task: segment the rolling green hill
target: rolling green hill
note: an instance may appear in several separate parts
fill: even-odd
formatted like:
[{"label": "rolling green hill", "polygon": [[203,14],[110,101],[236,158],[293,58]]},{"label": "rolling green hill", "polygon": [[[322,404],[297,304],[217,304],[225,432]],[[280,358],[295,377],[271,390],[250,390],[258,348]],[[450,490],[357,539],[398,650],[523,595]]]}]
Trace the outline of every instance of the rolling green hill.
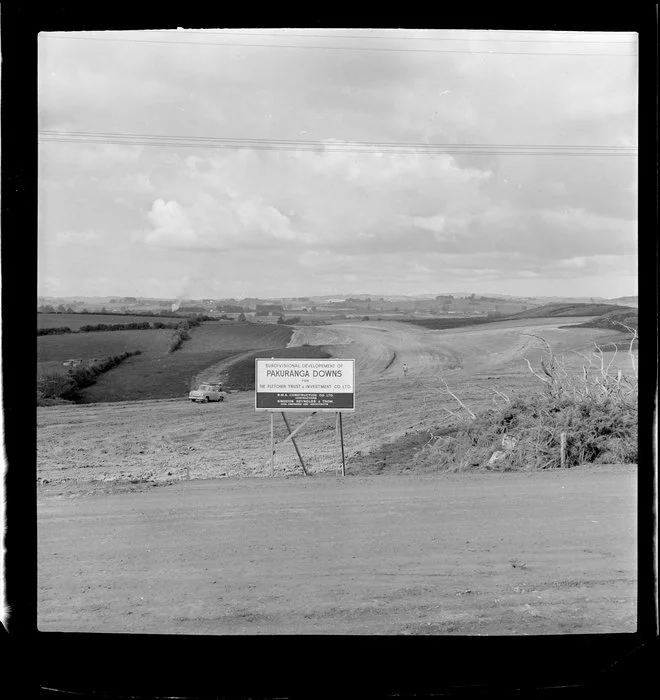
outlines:
[{"label": "rolling green hill", "polygon": [[574,303],[568,304],[554,303],[545,305],[524,311],[508,315],[507,319],[539,318],[550,317],[575,316],[600,316],[607,313],[622,311],[625,312],[630,312],[630,308],[623,306],[611,304],[591,303]]},{"label": "rolling green hill", "polygon": [[631,308],[610,312],[598,317],[582,323],[565,327],[572,328],[578,327],[583,328],[599,328],[624,332],[628,332],[624,325],[637,331],[638,327],[638,313],[637,309]]},{"label": "rolling green hill", "polygon": [[100,377],[96,384],[82,391],[83,402],[99,402],[181,397],[187,395],[191,379],[205,368],[234,355],[246,352],[285,347],[294,331],[291,327],[273,324],[229,323],[210,321],[190,330],[190,337],[176,353],[167,353],[173,330],[104,331],[89,333],[37,337],[38,359],[38,374],[55,371],[64,372],[63,361],[74,358],[88,360],[115,355],[128,351],[141,350],[142,354],[131,358]]}]

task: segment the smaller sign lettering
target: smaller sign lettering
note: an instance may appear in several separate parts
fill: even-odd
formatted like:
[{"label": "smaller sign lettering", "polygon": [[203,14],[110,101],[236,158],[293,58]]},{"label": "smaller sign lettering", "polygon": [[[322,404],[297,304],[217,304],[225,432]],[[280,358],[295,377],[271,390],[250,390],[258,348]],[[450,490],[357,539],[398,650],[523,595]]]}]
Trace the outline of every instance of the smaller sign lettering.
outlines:
[{"label": "smaller sign lettering", "polygon": [[312,411],[353,411],[355,407],[354,389],[355,371],[355,360],[325,359],[296,359],[258,358],[255,362],[255,409],[271,411],[297,410]]}]

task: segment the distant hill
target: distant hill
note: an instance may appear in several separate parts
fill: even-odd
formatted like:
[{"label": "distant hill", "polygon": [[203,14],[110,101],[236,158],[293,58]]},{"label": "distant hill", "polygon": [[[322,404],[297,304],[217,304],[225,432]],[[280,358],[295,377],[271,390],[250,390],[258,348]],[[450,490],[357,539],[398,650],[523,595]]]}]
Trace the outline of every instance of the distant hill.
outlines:
[{"label": "distant hill", "polygon": [[624,296],[621,297],[610,299],[608,301],[615,304],[638,308],[638,296]]},{"label": "distant hill", "polygon": [[613,304],[599,303],[574,303],[570,304],[556,303],[552,303],[506,316],[512,319],[575,316],[603,316],[601,315],[617,312],[629,312],[630,308],[625,306]]},{"label": "distant hill", "polygon": [[566,327],[574,328],[578,327],[583,328],[599,328],[624,332],[629,332],[622,326],[627,326],[636,330],[638,329],[638,310],[631,308],[609,312],[598,317],[582,323],[573,325]]}]

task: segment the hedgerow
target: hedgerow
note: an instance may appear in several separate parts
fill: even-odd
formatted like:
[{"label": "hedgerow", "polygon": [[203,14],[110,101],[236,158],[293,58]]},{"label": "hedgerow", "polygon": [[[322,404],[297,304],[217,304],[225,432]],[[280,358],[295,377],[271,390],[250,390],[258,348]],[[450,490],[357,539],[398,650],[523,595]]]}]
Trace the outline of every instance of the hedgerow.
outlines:
[{"label": "hedgerow", "polygon": [[178,327],[173,336],[168,349],[168,353],[173,353],[177,351],[182,345],[184,341],[190,339],[189,329],[190,327],[188,322],[182,322]]},{"label": "hedgerow", "polygon": [[133,330],[164,329],[180,329],[183,323],[190,327],[195,327],[206,321],[213,320],[210,316],[199,314],[188,318],[182,321],[168,323],[157,321],[151,323],[147,321],[143,322],[117,323],[107,324],[103,323],[82,325],[76,332],[67,327],[41,328],[37,328],[37,336],[46,335],[70,333],[78,333]]},{"label": "hedgerow", "polygon": [[65,374],[57,373],[49,373],[39,378],[37,382],[37,406],[43,406],[80,401],[79,391],[95,383],[100,375],[115,367],[130,357],[142,354],[140,349],[132,352],[127,352],[105,358],[91,364],[73,369]]},{"label": "hedgerow", "polygon": [[80,327],[78,332],[93,332],[108,331],[131,330],[136,330],[149,329],[153,326],[148,322],[130,322],[132,323],[110,324],[93,324],[83,325]]},{"label": "hedgerow", "polygon": [[67,327],[55,327],[51,328],[37,328],[37,336],[51,335],[60,334],[66,334],[72,332],[71,328]]}]

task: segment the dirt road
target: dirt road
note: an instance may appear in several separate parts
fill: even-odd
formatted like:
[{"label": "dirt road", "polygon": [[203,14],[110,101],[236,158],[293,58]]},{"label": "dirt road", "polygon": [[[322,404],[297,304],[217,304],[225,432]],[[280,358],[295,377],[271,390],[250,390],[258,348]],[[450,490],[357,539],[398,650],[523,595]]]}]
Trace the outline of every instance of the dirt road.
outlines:
[{"label": "dirt road", "polygon": [[57,489],[40,489],[38,504],[39,585],[38,626],[41,631],[116,632],[191,634],[538,634],[630,632],[635,630],[636,522],[636,468],[602,466],[551,472],[390,477],[330,477],[193,481],[122,495],[75,498],[53,496]]},{"label": "dirt road", "polygon": [[[530,374],[522,357],[540,358],[540,343],[526,333],[537,333],[546,338],[557,352],[581,360],[569,351],[588,349],[612,332],[595,329],[563,329],[558,326],[585,319],[562,318],[509,321],[449,330],[435,331],[407,324],[388,322],[362,322],[296,329],[291,344],[324,344],[335,357],[356,358],[356,412],[344,416],[345,449],[349,459],[358,452],[364,453],[415,430],[424,430],[447,420],[443,407],[458,409],[453,399],[442,391],[441,377],[472,410],[492,401],[492,388],[511,394],[520,389],[539,388],[539,382]],[[80,489],[81,485],[139,481],[165,481],[226,476],[269,476],[270,416],[254,410],[254,392],[231,393],[224,403],[198,406],[181,399],[38,408],[38,478],[68,489]],[[310,472],[334,471],[342,459],[334,431],[334,415],[318,415],[310,421],[297,438]],[[277,453],[275,474],[299,473],[300,466],[290,441]],[[275,421],[275,439],[279,442],[288,434],[282,420]],[[305,417],[295,416],[290,421],[293,427]],[[409,366],[406,377],[402,371],[402,362]],[[624,353],[616,361],[627,362]]]}]

